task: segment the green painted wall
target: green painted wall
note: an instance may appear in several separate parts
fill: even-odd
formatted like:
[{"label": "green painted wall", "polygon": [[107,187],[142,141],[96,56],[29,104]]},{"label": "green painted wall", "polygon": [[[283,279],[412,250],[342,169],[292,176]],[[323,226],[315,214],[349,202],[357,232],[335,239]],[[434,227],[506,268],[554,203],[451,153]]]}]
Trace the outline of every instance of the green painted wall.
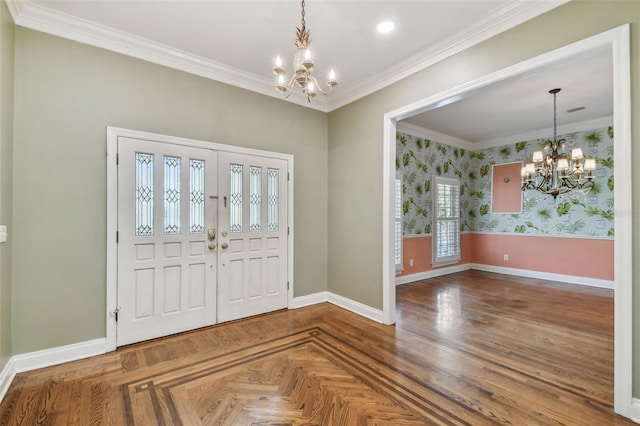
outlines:
[{"label": "green painted wall", "polygon": [[299,296],[327,290],[327,114],[185,73],[82,44],[18,27],[16,33],[14,184],[12,353],[17,354],[105,337],[106,247],[106,126],[114,126],[285,153],[294,154],[295,214],[295,295]]},{"label": "green painted wall", "polygon": [[[382,309],[382,178],[383,114],[517,63],[627,23],[631,23],[632,93],[632,136],[634,141],[640,140],[640,121],[637,117],[640,110],[640,7],[638,1],[573,1],[451,57],[379,91],[330,113],[329,124],[329,290],[376,308]],[[634,395],[640,395],[640,327],[636,327],[634,343]],[[634,236],[640,237],[640,179],[634,169]],[[640,324],[640,284],[634,279],[634,324]],[[634,237],[634,277],[640,276],[640,239]],[[640,162],[640,149],[633,152],[633,163]]]},{"label": "green painted wall", "polygon": [[[640,128],[637,113],[640,109],[640,8],[637,1],[574,1],[452,57],[414,75],[327,115],[226,85],[81,44],[21,28],[15,31],[14,144],[7,129],[0,120],[0,221],[11,223],[12,254],[0,247],[0,357],[104,337],[106,220],[105,128],[109,125],[289,153],[295,155],[295,296],[328,290],[377,308],[382,308],[382,217],[382,116],[387,112],[468,81],[628,22],[632,23],[632,66],[633,140],[640,140]],[[4,49],[13,33],[4,5],[2,11],[1,70],[11,69],[11,55]],[[634,225],[637,232],[640,207],[640,181],[634,190]],[[1,102],[10,101],[10,79],[3,71]],[[634,365],[640,367],[640,327],[636,329]],[[635,369],[636,396],[640,393],[640,368]],[[640,285],[636,285],[634,306],[640,306]],[[634,309],[634,323],[640,323],[640,309]],[[11,322],[8,317],[7,299],[12,301]],[[8,322],[11,328],[11,343],[7,343]],[[640,160],[640,153],[633,151],[633,162]],[[639,249],[636,237],[633,246],[638,258]]]},{"label": "green painted wall", "polygon": [[[8,226],[8,232],[12,233],[12,180],[13,116],[14,103],[13,96],[14,62],[14,36],[15,28],[5,2],[1,2],[0,7],[0,224]],[[0,245],[0,371],[3,368],[12,354],[11,339],[11,234],[9,241]]]}]

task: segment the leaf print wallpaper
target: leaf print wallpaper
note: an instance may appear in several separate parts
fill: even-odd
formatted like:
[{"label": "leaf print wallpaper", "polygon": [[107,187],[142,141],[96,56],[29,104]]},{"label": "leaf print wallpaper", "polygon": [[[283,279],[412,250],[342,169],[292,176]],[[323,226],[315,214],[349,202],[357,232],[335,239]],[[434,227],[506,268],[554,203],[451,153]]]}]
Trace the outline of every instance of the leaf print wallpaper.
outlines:
[{"label": "leaf print wallpaper", "polygon": [[431,189],[432,175],[458,179],[460,183],[460,191],[461,231],[467,231],[472,229],[469,213],[470,207],[469,197],[472,180],[468,176],[471,172],[469,151],[426,139],[402,133],[397,133],[396,150],[396,170],[402,173],[403,189],[403,235],[426,234],[431,234],[432,218],[432,197]]},{"label": "leaf print wallpaper", "polygon": [[544,145],[544,139],[518,142],[508,145],[472,151],[453,147],[430,140],[402,133],[397,133],[396,154],[396,169],[403,175],[403,235],[430,234],[432,220],[430,182],[433,175],[457,178],[461,181],[461,231],[516,233],[531,235],[557,235],[613,238],[614,203],[613,158],[613,127],[594,129],[558,136],[565,139],[565,151],[570,152],[571,148],[582,147],[585,157],[596,158],[595,186],[585,194],[579,193],[569,196],[559,196],[556,200],[533,191],[527,191],[524,197],[522,214],[491,214],[491,165],[521,161],[530,162],[534,151],[541,150]]}]

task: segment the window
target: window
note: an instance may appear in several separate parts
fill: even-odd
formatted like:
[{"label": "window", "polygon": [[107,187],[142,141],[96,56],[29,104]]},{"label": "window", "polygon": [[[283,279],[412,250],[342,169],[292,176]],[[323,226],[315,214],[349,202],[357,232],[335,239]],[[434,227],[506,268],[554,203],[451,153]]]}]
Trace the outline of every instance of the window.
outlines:
[{"label": "window", "polygon": [[252,231],[261,232],[262,192],[262,167],[254,166],[250,166],[249,172],[250,178],[249,205],[249,230]]},{"label": "window", "polygon": [[460,219],[459,196],[459,181],[455,179],[444,178],[435,176],[433,181],[435,189],[433,193],[433,218],[434,222],[433,227],[433,265],[435,266],[452,263],[457,263],[460,259]]},{"label": "window", "polygon": [[181,176],[180,168],[181,162],[179,157],[169,156],[164,156],[164,228],[164,235],[180,235],[180,206],[180,174]]},{"label": "window", "polygon": [[204,201],[205,185],[205,161],[197,159],[189,159],[190,188],[190,202],[189,206],[190,222],[190,233],[195,234],[204,233],[204,227],[205,205]]},{"label": "window", "polygon": [[400,273],[402,271],[403,255],[403,246],[402,223],[403,218],[402,201],[402,180],[401,175],[397,175],[395,182],[395,243],[394,247],[395,261],[395,267],[396,273]]},{"label": "window", "polygon": [[239,232],[237,233],[243,232],[243,171],[243,165],[235,164],[231,164],[230,169],[230,182],[229,205],[230,203],[229,212],[230,232],[234,233]]},{"label": "window", "polygon": [[267,213],[267,230],[277,232],[279,229],[279,169],[268,168],[267,175],[268,175],[267,188],[267,200],[268,204]]},{"label": "window", "polygon": [[136,219],[135,228],[135,236],[153,236],[154,220],[153,212],[154,210],[154,198],[153,175],[154,158],[153,154],[135,152],[135,171],[136,175],[135,190],[136,206],[135,215]]}]

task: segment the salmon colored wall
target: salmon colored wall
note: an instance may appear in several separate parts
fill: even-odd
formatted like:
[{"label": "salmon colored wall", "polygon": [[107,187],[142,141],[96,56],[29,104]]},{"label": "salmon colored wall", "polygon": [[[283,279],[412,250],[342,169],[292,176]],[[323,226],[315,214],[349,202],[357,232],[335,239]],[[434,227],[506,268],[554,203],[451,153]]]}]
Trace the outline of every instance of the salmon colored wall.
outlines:
[{"label": "salmon colored wall", "polygon": [[[461,264],[472,263],[534,271],[609,280],[614,280],[614,241],[609,239],[596,239],[496,234],[465,233],[461,235]],[[436,269],[431,266],[432,256],[431,244],[432,240],[430,235],[416,237],[403,238],[403,272],[397,276],[409,275]],[[504,254],[509,255],[509,261],[504,261]],[[414,265],[409,267],[410,259],[414,259]],[[558,257],[562,253],[562,260]]]},{"label": "salmon colored wall", "polygon": [[[432,260],[432,238],[430,235],[403,238],[403,272],[397,276],[409,275],[449,266],[452,265],[447,265],[435,268],[431,266]],[[471,238],[472,234],[464,233],[460,235],[461,253],[461,259],[459,264],[464,264],[472,262],[471,249]],[[414,265],[410,267],[410,259],[414,259]]]},{"label": "salmon colored wall", "polygon": [[[537,236],[504,235],[498,234],[474,234],[471,243],[472,263],[505,267],[607,280],[614,280],[614,241],[610,239],[595,239]],[[509,261],[503,261],[504,253],[509,255]]]},{"label": "salmon colored wall", "polygon": [[491,190],[492,200],[492,213],[519,213],[522,211],[523,197],[523,192],[521,189],[521,172],[522,162],[517,163],[495,164],[492,168],[492,186]]}]

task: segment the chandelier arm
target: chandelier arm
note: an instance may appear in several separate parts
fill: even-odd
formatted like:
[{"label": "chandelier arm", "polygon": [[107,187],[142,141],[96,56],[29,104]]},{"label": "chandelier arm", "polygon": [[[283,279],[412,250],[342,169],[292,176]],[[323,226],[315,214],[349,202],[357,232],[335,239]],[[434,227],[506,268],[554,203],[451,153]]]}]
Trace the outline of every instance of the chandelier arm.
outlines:
[{"label": "chandelier arm", "polygon": [[297,75],[294,73],[289,80],[289,81],[286,86],[290,89],[288,90],[292,90],[296,80]]},{"label": "chandelier arm", "polygon": [[311,80],[312,81],[317,92],[319,92],[325,95],[329,95],[331,94],[333,90],[333,86],[329,85],[330,89],[327,91],[323,90],[321,86],[318,82],[316,78],[312,76],[309,76],[309,80]]},{"label": "chandelier arm", "polygon": [[286,91],[281,91],[280,94],[281,99],[288,99],[291,95],[292,91],[290,90],[284,90]]},{"label": "chandelier arm", "polygon": [[296,76],[294,73],[287,84],[282,84],[278,86],[284,88],[284,90],[278,89],[279,90],[281,99],[288,99],[291,95],[293,91],[293,87],[295,83]]}]

